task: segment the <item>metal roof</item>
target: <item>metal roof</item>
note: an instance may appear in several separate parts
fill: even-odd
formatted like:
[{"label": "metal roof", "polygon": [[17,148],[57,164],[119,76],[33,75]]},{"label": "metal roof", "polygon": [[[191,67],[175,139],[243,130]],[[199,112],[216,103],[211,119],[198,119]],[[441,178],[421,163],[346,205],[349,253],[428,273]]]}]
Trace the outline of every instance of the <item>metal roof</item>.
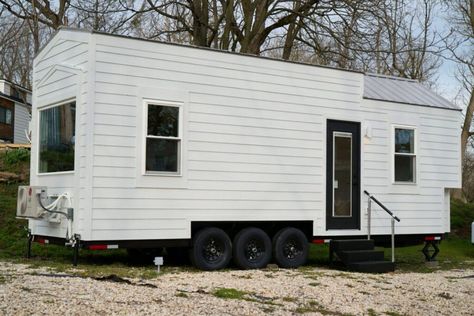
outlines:
[{"label": "metal roof", "polygon": [[460,108],[435,93],[424,86],[416,80],[373,74],[366,74],[364,77],[364,89],[363,96],[365,99],[369,99],[408,104],[422,106],[455,110],[461,110]]}]

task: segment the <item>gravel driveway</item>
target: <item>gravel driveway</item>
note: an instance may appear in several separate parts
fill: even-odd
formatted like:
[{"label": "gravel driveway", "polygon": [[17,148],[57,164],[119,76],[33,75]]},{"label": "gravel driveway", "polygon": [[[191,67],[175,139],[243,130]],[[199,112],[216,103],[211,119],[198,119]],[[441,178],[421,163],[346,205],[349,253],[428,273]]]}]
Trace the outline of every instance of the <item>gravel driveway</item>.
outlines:
[{"label": "gravel driveway", "polygon": [[453,270],[426,274],[412,273],[395,273],[376,275],[342,272],[317,268],[307,268],[296,270],[286,270],[270,269],[254,271],[197,272],[166,273],[154,279],[146,280],[113,278],[102,280],[66,275],[54,274],[44,269],[32,269],[24,265],[0,262],[0,314],[11,315],[51,314],[62,315],[85,315],[102,314],[137,315],[262,315],[266,314],[285,315],[310,314],[320,315],[474,315],[474,270]]}]

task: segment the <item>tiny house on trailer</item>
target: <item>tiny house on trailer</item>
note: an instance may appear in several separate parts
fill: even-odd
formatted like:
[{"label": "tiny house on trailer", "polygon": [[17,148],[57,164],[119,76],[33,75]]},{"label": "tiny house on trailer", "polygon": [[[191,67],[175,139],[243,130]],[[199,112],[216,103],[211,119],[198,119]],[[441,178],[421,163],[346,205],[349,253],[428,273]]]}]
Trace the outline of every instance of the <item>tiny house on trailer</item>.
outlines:
[{"label": "tiny house on trailer", "polygon": [[[64,28],[59,31],[34,59],[33,133],[30,187],[19,188],[18,216],[29,217],[30,240],[94,249],[162,247],[189,247],[193,264],[200,268],[211,270],[224,268],[232,258],[242,268],[263,268],[272,258],[282,267],[297,267],[305,262],[309,243],[332,239],[331,252],[361,270],[384,259],[373,248],[373,239],[391,236],[391,217],[375,200],[400,219],[395,228],[397,239],[438,239],[450,230],[450,189],[461,187],[460,130],[462,115],[460,110],[415,81],[200,48]],[[337,239],[355,239],[352,243]]]}]

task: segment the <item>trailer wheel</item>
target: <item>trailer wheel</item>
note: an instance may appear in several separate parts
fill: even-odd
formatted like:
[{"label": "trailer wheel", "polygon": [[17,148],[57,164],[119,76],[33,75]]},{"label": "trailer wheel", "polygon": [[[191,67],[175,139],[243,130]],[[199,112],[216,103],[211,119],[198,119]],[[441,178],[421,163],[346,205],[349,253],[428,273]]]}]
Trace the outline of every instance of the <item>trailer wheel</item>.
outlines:
[{"label": "trailer wheel", "polygon": [[302,265],[304,265],[307,259],[309,247],[307,238],[301,230],[291,227],[286,227],[277,232],[273,239],[273,257],[280,268],[296,268]]},{"label": "trailer wheel", "polygon": [[231,259],[232,251],[232,246],[231,241],[227,234],[221,229],[213,227],[205,228],[197,232],[193,239],[193,246],[190,252],[190,257],[194,266],[200,269],[209,271],[221,269],[226,267]]},{"label": "trailer wheel", "polygon": [[236,265],[243,269],[256,269],[263,268],[271,261],[271,241],[267,234],[263,230],[253,227],[242,229],[235,237],[233,245],[233,257]]}]

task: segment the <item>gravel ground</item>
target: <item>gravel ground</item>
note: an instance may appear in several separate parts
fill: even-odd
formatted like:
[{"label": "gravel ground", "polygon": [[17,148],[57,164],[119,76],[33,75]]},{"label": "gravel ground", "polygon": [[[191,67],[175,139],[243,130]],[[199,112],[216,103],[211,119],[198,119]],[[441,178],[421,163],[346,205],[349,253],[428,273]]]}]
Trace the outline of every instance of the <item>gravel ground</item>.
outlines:
[{"label": "gravel ground", "polygon": [[378,275],[342,272],[317,268],[307,268],[296,270],[269,269],[256,271],[196,272],[166,273],[150,280],[126,279],[127,283],[93,279],[64,274],[54,274],[45,269],[32,269],[25,265],[0,262],[0,315],[91,315],[98,314],[135,315],[151,314],[156,315],[262,315],[266,314],[285,315],[310,314],[339,315],[474,315],[474,270],[459,270],[443,271],[426,274],[412,273],[393,273]]}]

